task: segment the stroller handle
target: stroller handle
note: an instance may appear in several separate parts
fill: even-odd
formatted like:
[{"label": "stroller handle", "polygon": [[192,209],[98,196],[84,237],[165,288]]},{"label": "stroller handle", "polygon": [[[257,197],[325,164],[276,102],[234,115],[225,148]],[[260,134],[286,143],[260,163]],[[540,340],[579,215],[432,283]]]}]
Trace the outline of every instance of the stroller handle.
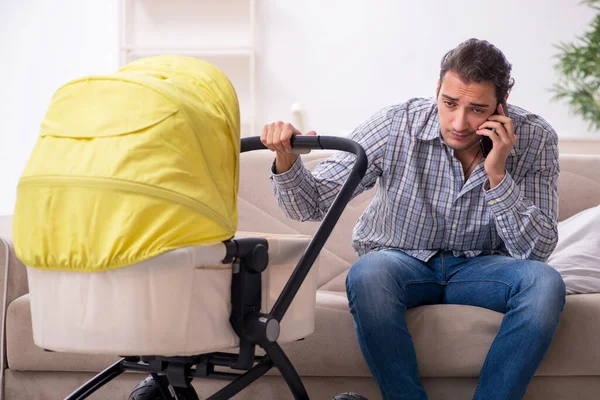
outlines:
[{"label": "stroller handle", "polygon": [[[336,197],[295,268],[289,279],[274,305],[270,313],[276,320],[281,321],[292,301],[326,242],[342,213],[365,174],[368,164],[367,156],[361,145],[350,139],[340,137],[324,136],[293,136],[290,142],[293,149],[312,150],[339,150],[354,153],[356,157],[353,167],[346,181]],[[242,138],[241,143],[241,152],[266,149],[258,136]]]}]

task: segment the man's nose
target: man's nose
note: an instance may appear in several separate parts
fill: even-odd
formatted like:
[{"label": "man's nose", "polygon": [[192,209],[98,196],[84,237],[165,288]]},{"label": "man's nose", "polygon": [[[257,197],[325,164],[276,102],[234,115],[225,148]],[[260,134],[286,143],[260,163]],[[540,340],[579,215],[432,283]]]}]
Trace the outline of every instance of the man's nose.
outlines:
[{"label": "man's nose", "polygon": [[455,117],[452,124],[453,129],[457,132],[461,132],[467,130],[468,128],[468,124],[465,112],[460,110],[455,113]]}]

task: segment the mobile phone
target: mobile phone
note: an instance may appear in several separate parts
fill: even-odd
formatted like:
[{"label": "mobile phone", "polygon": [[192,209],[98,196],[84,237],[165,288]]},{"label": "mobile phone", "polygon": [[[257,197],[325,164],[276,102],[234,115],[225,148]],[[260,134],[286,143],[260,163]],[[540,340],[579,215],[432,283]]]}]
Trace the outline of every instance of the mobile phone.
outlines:
[{"label": "mobile phone", "polygon": [[[493,141],[487,136],[483,136],[481,140],[480,141],[480,148],[484,159],[485,158],[486,158],[490,151],[492,150],[493,146]],[[502,107],[505,113],[507,112],[506,104],[505,102],[501,102]],[[497,107],[492,115],[498,115],[498,107]]]},{"label": "mobile phone", "polygon": [[480,147],[483,158],[486,158],[489,153],[492,149],[493,148],[493,144],[492,140],[488,137],[487,136],[483,136],[480,142]]}]

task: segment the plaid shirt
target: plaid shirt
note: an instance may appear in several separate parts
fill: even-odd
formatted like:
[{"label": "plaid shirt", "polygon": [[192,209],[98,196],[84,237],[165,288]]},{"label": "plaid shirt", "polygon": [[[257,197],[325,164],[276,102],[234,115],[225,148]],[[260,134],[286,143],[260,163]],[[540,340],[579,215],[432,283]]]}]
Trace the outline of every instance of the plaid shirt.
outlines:
[{"label": "plaid shirt", "polygon": [[[353,233],[353,245],[359,255],[378,249],[399,249],[425,262],[440,250],[452,250],[455,256],[473,257],[482,254],[503,254],[519,259],[546,260],[556,246],[558,205],[557,184],[559,169],[557,135],[545,120],[518,107],[509,106],[509,115],[512,119],[517,141],[507,160],[505,178],[494,188],[487,190],[487,177],[482,159],[465,183],[463,168],[441,136],[436,101],[431,99],[413,99],[403,104],[383,109],[357,128],[349,137],[363,146],[369,159],[368,169],[354,196],[377,185],[375,197],[358,221]],[[280,206],[291,219],[302,220],[321,220],[349,174],[355,155],[339,151],[318,165],[312,173],[303,166],[300,157],[288,172],[271,175],[274,191]]]}]

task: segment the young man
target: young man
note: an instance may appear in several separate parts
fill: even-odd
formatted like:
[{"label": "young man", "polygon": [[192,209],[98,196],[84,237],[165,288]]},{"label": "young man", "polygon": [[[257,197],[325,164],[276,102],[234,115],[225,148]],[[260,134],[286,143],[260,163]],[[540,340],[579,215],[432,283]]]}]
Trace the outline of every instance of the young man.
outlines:
[{"label": "young man", "polygon": [[[381,390],[384,399],[427,399],[419,378],[415,351],[405,320],[406,309],[421,305],[439,303],[473,305],[505,313],[502,324],[483,365],[474,399],[505,400],[521,398],[551,342],[565,302],[565,285],[558,272],[544,263],[555,247],[557,240],[557,180],[559,173],[557,135],[549,124],[540,117],[505,102],[513,85],[510,75],[511,67],[502,52],[486,41],[469,39],[443,56],[435,99],[416,99],[382,110],[356,129],[350,137],[364,146],[370,165],[355,195],[377,185],[376,195],[355,226],[353,244],[359,256],[349,271],[346,284],[349,303],[362,353]],[[277,154],[271,180],[280,205],[289,217],[300,220],[320,220],[348,175],[354,155],[339,153],[324,161],[311,174],[291,151],[289,138],[299,132],[289,124],[278,122],[264,127],[261,136],[263,143]],[[482,138],[491,139],[492,149],[484,158]]]}]

